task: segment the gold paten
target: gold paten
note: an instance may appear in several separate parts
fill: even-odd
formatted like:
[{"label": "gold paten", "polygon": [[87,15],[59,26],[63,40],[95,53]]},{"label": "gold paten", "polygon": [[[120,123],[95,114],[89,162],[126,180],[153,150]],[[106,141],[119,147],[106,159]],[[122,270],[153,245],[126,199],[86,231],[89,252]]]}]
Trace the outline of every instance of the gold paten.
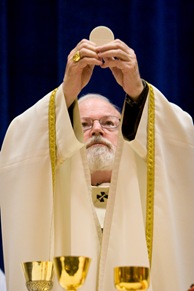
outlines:
[{"label": "gold paten", "polygon": [[87,276],[88,271],[91,260],[90,258],[81,256],[62,256],[58,257],[54,257],[54,263],[56,272],[58,279],[59,282],[62,287],[63,288],[67,290],[76,290],[81,287],[84,283]]},{"label": "gold paten", "polygon": [[147,290],[149,286],[149,268],[145,267],[131,266],[130,267],[126,266],[121,266],[119,267],[115,267],[114,270],[114,283],[117,290],[125,290],[129,291],[136,290]]},{"label": "gold paten", "polygon": [[53,280],[52,282],[53,276],[53,262],[49,261],[35,261],[31,262],[26,262],[22,263],[22,267],[24,274],[26,282],[26,286],[29,291],[48,291],[52,290],[53,284]]}]

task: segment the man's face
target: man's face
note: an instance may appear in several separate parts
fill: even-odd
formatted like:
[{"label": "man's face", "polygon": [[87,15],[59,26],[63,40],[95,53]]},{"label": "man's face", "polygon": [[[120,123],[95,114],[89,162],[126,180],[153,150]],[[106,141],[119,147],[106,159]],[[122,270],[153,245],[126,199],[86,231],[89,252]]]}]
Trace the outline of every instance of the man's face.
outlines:
[{"label": "man's face", "polygon": [[116,123],[120,117],[120,113],[110,104],[104,100],[97,98],[90,99],[86,99],[80,102],[79,105],[81,121],[84,124],[89,125],[88,120],[93,119],[91,128],[84,128],[84,140],[86,144],[87,151],[87,155],[91,172],[99,171],[112,170],[117,143],[118,137],[119,126],[115,128],[103,128],[104,123],[100,124],[99,120],[103,120],[101,119],[110,115],[113,120],[113,123],[111,119],[104,124],[114,124],[114,118]]},{"label": "man's face", "polygon": [[94,120],[92,128],[85,131],[84,134],[84,140],[87,144],[87,141],[93,136],[101,136],[109,141],[115,146],[117,145],[118,135],[118,128],[117,128],[113,130],[109,130],[105,128],[102,128],[102,127],[98,121],[100,119],[105,116],[115,116],[119,118],[120,120],[120,114],[112,105],[105,101],[101,99],[97,98],[91,98],[93,99],[88,99],[84,100],[79,103],[80,114],[81,120],[84,118],[90,118]]}]

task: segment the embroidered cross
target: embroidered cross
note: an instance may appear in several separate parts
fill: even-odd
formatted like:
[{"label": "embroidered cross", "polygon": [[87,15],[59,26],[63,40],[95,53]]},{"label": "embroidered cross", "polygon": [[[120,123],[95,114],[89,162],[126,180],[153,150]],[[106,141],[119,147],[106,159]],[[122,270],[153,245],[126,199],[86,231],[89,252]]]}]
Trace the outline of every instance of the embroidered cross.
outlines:
[{"label": "embroidered cross", "polygon": [[100,192],[100,194],[97,194],[97,198],[100,202],[104,202],[106,198],[107,200],[108,198],[108,194],[105,193],[107,192]]}]

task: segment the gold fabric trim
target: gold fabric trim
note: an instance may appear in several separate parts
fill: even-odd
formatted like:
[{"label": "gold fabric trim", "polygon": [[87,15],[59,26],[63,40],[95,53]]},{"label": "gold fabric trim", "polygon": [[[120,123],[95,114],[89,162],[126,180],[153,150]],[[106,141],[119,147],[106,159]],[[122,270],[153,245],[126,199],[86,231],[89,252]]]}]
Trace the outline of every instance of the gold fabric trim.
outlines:
[{"label": "gold fabric trim", "polygon": [[148,84],[150,93],[149,94],[148,115],[148,124],[147,133],[148,131],[147,140],[147,196],[146,217],[146,237],[150,267],[151,265],[152,259],[153,237],[154,215],[154,194],[155,172],[155,103],[154,92],[152,86]]},{"label": "gold fabric trim", "polygon": [[55,182],[56,174],[55,176],[56,166],[56,121],[55,102],[55,98],[57,90],[57,87],[51,94],[49,102],[48,115],[49,138],[49,144],[50,156],[52,175],[52,186],[53,190],[52,205],[51,219],[50,228],[50,234],[49,245],[50,243],[49,252],[49,259],[52,260],[52,256],[51,255],[52,251],[53,239],[53,232],[54,212],[54,200],[55,186]]},{"label": "gold fabric trim", "polygon": [[49,115],[48,119],[49,123],[49,143],[50,155],[52,174],[52,178],[53,192],[54,194],[55,182],[55,173],[56,155],[56,129],[55,125],[56,121],[55,104],[55,97],[57,89],[57,87],[51,94],[49,102],[49,111],[48,115]]}]

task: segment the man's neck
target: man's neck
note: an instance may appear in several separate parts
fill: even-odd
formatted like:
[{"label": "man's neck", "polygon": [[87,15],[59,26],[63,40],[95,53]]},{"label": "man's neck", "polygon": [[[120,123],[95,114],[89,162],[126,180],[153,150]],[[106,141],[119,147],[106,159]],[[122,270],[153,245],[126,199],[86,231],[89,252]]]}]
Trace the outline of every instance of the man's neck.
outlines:
[{"label": "man's neck", "polygon": [[92,186],[96,186],[101,184],[104,183],[110,183],[111,179],[111,177],[112,171],[98,171],[91,174],[91,182]]}]

